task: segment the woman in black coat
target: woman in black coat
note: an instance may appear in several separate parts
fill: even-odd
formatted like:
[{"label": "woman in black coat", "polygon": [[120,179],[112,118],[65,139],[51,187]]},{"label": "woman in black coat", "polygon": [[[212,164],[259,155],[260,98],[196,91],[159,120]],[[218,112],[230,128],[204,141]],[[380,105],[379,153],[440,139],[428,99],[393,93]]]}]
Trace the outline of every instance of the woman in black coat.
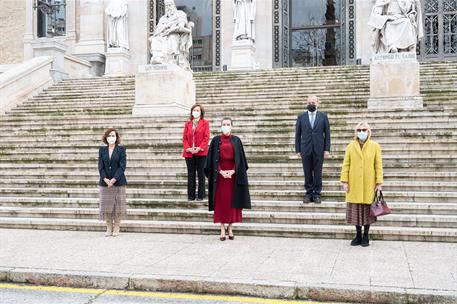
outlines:
[{"label": "woman in black coat", "polygon": [[234,223],[242,221],[242,209],[250,209],[251,205],[247,174],[248,166],[242,143],[239,137],[232,135],[232,120],[229,118],[223,118],[221,125],[222,134],[214,137],[211,142],[208,152],[205,168],[205,174],[208,179],[208,199],[209,211],[214,211],[214,223],[220,223],[220,240],[224,241],[226,238],[225,224],[229,224],[227,228],[230,241],[234,239],[232,227]]}]

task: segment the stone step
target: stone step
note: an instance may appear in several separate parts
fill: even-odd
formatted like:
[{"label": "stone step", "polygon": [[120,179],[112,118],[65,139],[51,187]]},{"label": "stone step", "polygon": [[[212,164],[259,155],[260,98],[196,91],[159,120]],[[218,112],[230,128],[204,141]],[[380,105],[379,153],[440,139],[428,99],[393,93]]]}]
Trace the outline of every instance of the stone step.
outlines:
[{"label": "stone step", "polygon": [[[27,208],[99,208],[99,198],[72,198],[50,197],[33,197],[21,196],[19,197],[4,197],[1,199],[2,207]],[[252,200],[252,211],[294,212],[321,213],[346,213],[346,202],[340,202],[324,201],[320,204],[304,204],[300,201],[277,201],[265,200]],[[127,204],[128,208],[135,209],[169,209],[192,210],[207,210],[208,206],[206,201],[189,201],[185,199],[149,198],[127,198]],[[457,215],[457,204],[436,202],[431,203],[403,202],[389,202],[388,204],[394,214],[441,215]]]},{"label": "stone step", "polygon": [[[443,156],[438,159],[434,155],[417,157],[397,155],[393,156],[385,155],[383,161],[383,166],[385,171],[390,170],[415,171],[423,169],[448,170],[453,170],[457,164],[457,158],[449,160],[449,156]],[[0,165],[7,165],[13,163],[17,166],[23,164],[27,165],[31,163],[44,165],[51,169],[56,167],[56,165],[71,164],[76,162],[82,167],[91,167],[96,168],[97,164],[97,156],[96,154],[91,157],[73,157],[66,155],[59,158],[50,159],[46,158],[0,158]],[[290,161],[297,164],[296,171],[302,170],[297,166],[302,163],[295,155],[279,157],[281,156],[258,155],[248,156],[248,161],[251,168],[259,164],[263,164],[276,163],[275,169],[280,170],[283,165]],[[182,165],[184,161],[177,157],[173,159],[134,159],[128,156],[129,169],[132,165],[152,169],[161,169],[165,168],[170,169],[174,167]],[[343,161],[342,157],[333,157],[325,161],[324,170],[340,170]],[[425,163],[429,164],[423,165]]]},{"label": "stone step", "polygon": [[[375,123],[372,127],[372,134],[374,138],[385,138],[403,136],[407,136],[413,139],[418,139],[411,136],[416,134],[418,138],[428,134],[447,138],[455,135],[457,130],[457,121],[450,119],[446,123],[446,129],[443,131],[443,122],[433,121],[416,122],[397,124],[387,122],[383,123]],[[233,119],[234,123],[234,133],[247,138],[276,139],[281,140],[294,138],[295,126],[295,120],[271,123],[264,121],[257,121],[245,122],[240,119]],[[185,119],[179,119],[182,121],[175,121],[173,126],[162,125],[158,123],[153,126],[150,122],[142,128],[135,129],[136,125],[125,128],[131,136],[147,138],[152,135],[156,135],[165,139],[170,140],[168,134],[172,136],[174,140],[182,141],[182,132]],[[79,125],[67,133],[78,131],[80,136],[74,139],[80,141],[87,137],[92,138],[101,136],[108,124],[104,125],[95,125],[91,126],[84,121],[80,123],[74,122]],[[64,120],[61,125],[53,124],[48,125],[43,121],[41,125],[37,124],[22,124],[20,128],[15,128],[16,131],[31,131],[35,130],[40,131],[52,139],[53,131],[58,130],[61,126],[60,133],[64,130]],[[335,120],[331,125],[332,135],[338,135],[332,137],[340,139],[342,137],[346,139],[354,137],[354,124],[349,124],[340,120]],[[219,121],[210,121],[211,126],[210,130],[211,134],[220,134]],[[12,126],[4,124],[0,130],[6,130]],[[25,139],[16,137],[16,141],[20,142]],[[122,135],[123,130],[122,125],[119,129]]]},{"label": "stone step", "polygon": [[[19,179],[10,178],[7,180],[0,179],[0,187],[47,188],[69,187],[76,188],[89,188],[98,183],[99,177],[95,176],[90,179],[86,179],[79,177],[70,178],[66,177],[62,178],[48,178],[44,180],[41,178],[34,178],[25,174]],[[457,184],[453,181],[448,181],[444,180],[438,181],[390,180],[386,179],[383,188],[390,191],[432,191],[457,192]],[[186,189],[187,185],[187,178],[176,179],[172,180],[154,179],[145,179],[130,177],[129,175],[128,179],[129,187],[140,189]],[[272,189],[280,191],[290,190],[293,191],[303,188],[303,176],[301,180],[261,180],[257,175],[253,175],[249,182],[250,189],[255,190]],[[328,191],[337,191],[341,190],[341,185],[338,178],[323,180],[323,188]]]},{"label": "stone step", "polygon": [[[97,161],[87,162],[83,162],[76,164],[72,162],[58,162],[54,160],[53,162],[43,163],[39,162],[27,163],[0,163],[0,169],[7,170],[26,170],[30,171],[37,170],[46,170],[47,172],[57,170],[77,171],[80,170],[92,170],[96,173]],[[423,172],[433,172],[444,173],[455,172],[455,165],[452,164],[436,166],[436,164],[397,164],[385,163],[383,165],[385,174],[401,173],[402,174],[417,174],[418,171]],[[286,177],[290,173],[295,175],[299,174],[303,174],[303,170],[299,161],[298,161],[289,166],[290,163],[275,163],[272,167],[270,162],[260,163],[249,163],[249,175],[264,173],[284,174]],[[140,162],[128,162],[128,166],[127,173],[140,173],[144,174],[150,171],[163,170],[164,166],[167,171],[176,172],[181,172],[185,171],[185,165],[183,160],[180,162],[176,161],[165,165],[160,166],[158,163],[152,164]],[[324,162],[324,174],[339,174],[341,170],[341,163],[332,163]]]},{"label": "stone step", "polygon": [[101,108],[108,107],[112,107],[114,102],[116,107],[133,107],[135,102],[134,99],[130,100],[123,99],[121,100],[100,100],[98,99],[96,100],[78,99],[70,103],[65,101],[48,102],[46,101],[31,102],[27,102],[12,110],[14,111],[27,110],[27,111],[44,110],[75,109],[91,107],[94,108],[98,107]]},{"label": "stone step", "polygon": [[[328,212],[324,213],[260,211],[245,210],[243,213],[243,222],[248,223],[303,225],[346,225],[345,213],[332,213]],[[78,219],[99,219],[99,210],[96,208],[32,208],[0,207],[0,218],[35,218]],[[126,219],[134,221],[144,221],[211,222],[213,214],[205,210],[159,209],[128,209]],[[457,228],[457,215],[418,215],[393,214],[379,218],[376,226],[406,227],[427,228]]]},{"label": "stone step", "polygon": [[[89,149],[85,147],[61,148],[49,148],[37,147],[32,150],[28,148],[13,146],[6,148],[0,144],[1,155],[7,159],[43,159],[47,158],[52,159],[59,158],[63,155],[77,155],[83,159],[90,160],[98,153],[98,149],[94,147]],[[451,146],[451,141],[443,142],[437,141],[434,147],[432,143],[423,145],[406,142],[409,146],[392,145],[390,146],[381,144],[383,156],[388,160],[391,156],[410,155],[419,156],[442,155],[447,155],[450,159],[457,151],[457,146]],[[162,159],[163,156],[168,156],[173,159],[179,159],[183,151],[183,147],[146,147],[134,148],[127,145],[128,151],[128,156],[130,160],[143,159],[146,154],[148,159],[155,158]],[[278,156],[282,159],[286,153],[288,157],[295,154],[293,145],[282,147],[272,147],[267,144],[245,143],[244,148],[247,155],[263,155]],[[342,159],[347,143],[333,144],[330,159]]]},{"label": "stone step", "polygon": [[[172,116],[156,118],[132,118],[131,114],[115,115],[98,114],[97,121],[94,121],[94,117],[87,117],[79,115],[62,115],[59,117],[55,115],[47,117],[44,115],[34,115],[26,117],[20,117],[0,116],[0,122],[6,126],[22,124],[29,125],[41,125],[45,127],[48,125],[61,125],[70,122],[74,124],[87,123],[89,127],[93,126],[111,124],[116,120],[116,124],[121,126],[125,124],[134,123],[138,124],[143,123],[151,125],[153,120],[154,123],[179,122],[182,126],[187,117],[185,116]],[[446,117],[455,117],[449,113],[443,113],[442,109],[431,110],[387,111],[374,110],[370,111],[360,109],[356,111],[349,111],[340,109],[328,113],[330,117],[352,121],[351,126],[355,121],[360,120],[375,121],[382,118],[399,119],[410,117],[421,117],[425,120],[429,118],[436,119],[437,114]],[[237,116],[232,115],[235,122],[255,124],[256,123],[286,122],[286,121],[295,122],[298,115],[304,112],[282,114],[280,115],[276,112],[270,111],[264,114],[255,116],[253,121],[252,114],[244,115],[240,111]]]},{"label": "stone step", "polygon": [[[87,170],[79,169],[74,169],[63,171],[57,168],[53,168],[50,170],[35,168],[31,169],[17,168],[9,168],[2,173],[2,176],[11,180],[26,177],[32,179],[39,179],[43,180],[48,179],[73,179],[98,180],[99,174],[91,168]],[[435,182],[439,181],[450,182],[457,182],[457,172],[429,172],[425,171],[411,172],[404,173],[395,171],[390,172],[386,171],[383,176],[387,183],[394,180],[403,181],[411,181],[416,183],[420,181],[427,182]],[[180,167],[161,172],[145,170],[144,171],[128,168],[128,178],[129,182],[135,179],[142,180],[152,180],[156,179],[164,181],[187,181],[187,171],[184,165]],[[256,180],[293,181],[299,181],[303,183],[304,178],[303,173],[298,171],[294,172],[290,171],[284,172],[260,171],[250,168],[249,171],[250,181]],[[323,176],[324,182],[334,180],[338,181],[340,177],[340,172],[330,172],[324,169]]]},{"label": "stone step", "polygon": [[[271,224],[243,223],[236,226],[234,232],[238,235],[263,236],[288,237],[348,239],[353,238],[354,230],[353,226],[334,225],[305,225]],[[373,226],[370,230],[371,238],[379,240],[424,241],[432,241],[453,242],[457,242],[457,229],[451,228],[426,228],[404,227],[391,227]],[[29,218],[0,218],[0,228],[21,229],[73,230],[90,231],[101,231],[105,230],[105,226],[101,221],[84,219],[51,219]],[[218,235],[219,226],[206,222],[178,222],[156,221],[133,221],[127,220],[122,222],[122,232],[168,233],[189,234],[211,234]]]},{"label": "stone step", "polygon": [[[82,198],[98,198],[99,192],[94,183],[94,188],[65,188],[61,187],[57,188],[35,188],[31,187],[25,188],[16,187],[6,188],[7,187],[0,188],[0,195],[6,197],[28,196]],[[452,203],[457,201],[457,192],[417,191],[383,191],[386,198],[389,202],[411,202],[432,203],[436,202],[445,203]],[[305,195],[304,190],[299,189],[277,190],[274,188],[260,190],[250,189],[251,198],[255,200],[290,200],[301,201]],[[181,199],[187,196],[187,189],[148,189],[128,188],[127,195],[128,198],[156,198],[161,199],[165,198],[174,199]],[[323,200],[338,201],[344,201],[344,193],[341,191],[328,191],[324,189],[322,193]]]}]

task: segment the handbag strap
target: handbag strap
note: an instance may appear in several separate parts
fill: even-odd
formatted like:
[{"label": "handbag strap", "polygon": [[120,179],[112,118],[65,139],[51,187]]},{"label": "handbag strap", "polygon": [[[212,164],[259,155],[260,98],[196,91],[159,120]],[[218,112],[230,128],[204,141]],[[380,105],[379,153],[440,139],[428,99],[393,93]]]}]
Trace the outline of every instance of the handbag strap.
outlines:
[{"label": "handbag strap", "polygon": [[376,203],[378,200],[378,191],[376,191],[374,196],[372,204]]},{"label": "handbag strap", "polygon": [[384,201],[384,199],[383,195],[382,190],[378,192],[381,193],[379,195],[379,199],[382,201]]}]

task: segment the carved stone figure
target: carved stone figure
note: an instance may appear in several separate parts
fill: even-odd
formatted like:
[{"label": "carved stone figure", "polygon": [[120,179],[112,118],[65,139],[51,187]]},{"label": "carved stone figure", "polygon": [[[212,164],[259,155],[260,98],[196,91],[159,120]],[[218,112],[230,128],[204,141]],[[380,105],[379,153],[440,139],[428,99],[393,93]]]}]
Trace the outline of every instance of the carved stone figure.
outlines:
[{"label": "carved stone figure", "polygon": [[255,26],[256,4],[256,0],[233,0],[234,18],[234,22],[235,24],[234,29],[233,40],[239,40],[250,39],[255,42]]},{"label": "carved stone figure", "polygon": [[377,0],[373,8],[368,24],[373,27],[373,49],[374,53],[415,52],[417,42],[423,37],[423,25],[421,11],[421,5],[420,0]]},{"label": "carved stone figure", "polygon": [[107,31],[107,46],[110,48],[122,48],[129,49],[128,34],[128,7],[127,0],[110,0],[107,8],[105,11],[107,18],[108,22]]},{"label": "carved stone figure", "polygon": [[186,13],[177,9],[173,0],[165,0],[165,15],[161,17],[153,34],[149,39],[151,46],[151,52],[152,56],[151,60],[151,64],[164,64],[173,63],[189,71],[191,70],[188,58],[190,49],[192,45],[192,29],[195,23],[191,22],[188,22]]}]

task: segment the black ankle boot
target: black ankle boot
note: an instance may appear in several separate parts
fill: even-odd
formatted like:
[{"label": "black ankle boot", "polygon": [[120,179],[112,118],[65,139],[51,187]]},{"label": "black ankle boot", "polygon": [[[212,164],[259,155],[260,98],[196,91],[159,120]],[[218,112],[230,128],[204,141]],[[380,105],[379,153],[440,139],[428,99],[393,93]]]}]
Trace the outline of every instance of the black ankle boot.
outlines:
[{"label": "black ankle boot", "polygon": [[356,226],[356,236],[351,242],[351,246],[357,246],[361,244],[362,242],[362,235],[361,226]]},{"label": "black ankle boot", "polygon": [[361,242],[361,246],[364,247],[368,247],[369,245],[369,229],[370,225],[366,225],[365,224],[364,229],[365,227],[363,237]]}]

